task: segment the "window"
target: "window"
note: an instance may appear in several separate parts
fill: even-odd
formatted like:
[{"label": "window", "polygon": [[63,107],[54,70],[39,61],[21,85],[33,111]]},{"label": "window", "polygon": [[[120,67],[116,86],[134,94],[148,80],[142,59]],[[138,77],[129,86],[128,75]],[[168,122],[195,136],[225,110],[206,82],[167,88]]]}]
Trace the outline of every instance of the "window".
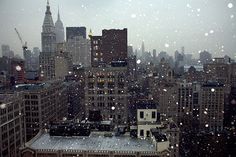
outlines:
[{"label": "window", "polygon": [[152,119],[155,119],[156,117],[156,112],[154,111],[152,111]]},{"label": "window", "polygon": [[140,111],[140,118],[143,119],[144,117],[144,112],[142,111]]},{"label": "window", "polygon": [[144,136],[144,130],[140,130],[140,136]]},{"label": "window", "polygon": [[150,131],[148,131],[150,130],[146,131],[146,136],[149,137],[150,137]]}]

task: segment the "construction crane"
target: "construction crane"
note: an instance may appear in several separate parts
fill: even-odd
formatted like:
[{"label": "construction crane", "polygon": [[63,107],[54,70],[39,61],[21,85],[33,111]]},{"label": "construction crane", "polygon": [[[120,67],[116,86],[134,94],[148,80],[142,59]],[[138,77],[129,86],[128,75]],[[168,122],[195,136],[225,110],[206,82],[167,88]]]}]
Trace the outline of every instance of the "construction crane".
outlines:
[{"label": "construction crane", "polygon": [[20,41],[23,49],[23,51],[27,50],[27,42],[24,43],[21,37],[21,36],[16,28],[15,29],[15,30]]}]

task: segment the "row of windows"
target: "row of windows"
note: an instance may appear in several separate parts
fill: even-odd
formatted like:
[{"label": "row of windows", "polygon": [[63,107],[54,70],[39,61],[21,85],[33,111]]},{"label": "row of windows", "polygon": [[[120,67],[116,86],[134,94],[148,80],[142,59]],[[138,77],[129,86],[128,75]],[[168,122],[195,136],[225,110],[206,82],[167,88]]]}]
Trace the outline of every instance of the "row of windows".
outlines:
[{"label": "row of windows", "polygon": [[[155,119],[156,117],[156,112],[154,111],[152,111],[152,119]],[[143,119],[144,117],[144,111],[140,111],[140,118]]]},{"label": "row of windows", "polygon": [[29,98],[34,99],[38,99],[38,95],[30,95],[32,96],[28,95],[25,95],[25,99],[31,99]]}]

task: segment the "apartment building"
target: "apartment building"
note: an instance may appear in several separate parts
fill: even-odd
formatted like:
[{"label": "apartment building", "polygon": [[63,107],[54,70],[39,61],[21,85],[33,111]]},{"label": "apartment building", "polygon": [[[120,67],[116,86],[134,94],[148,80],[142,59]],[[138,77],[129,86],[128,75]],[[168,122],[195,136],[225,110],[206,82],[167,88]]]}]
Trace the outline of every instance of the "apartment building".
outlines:
[{"label": "apartment building", "polygon": [[103,120],[112,120],[116,124],[126,124],[128,119],[128,113],[127,104],[128,100],[127,85],[126,77],[127,67],[125,66],[119,66],[123,64],[119,63],[113,66],[109,67],[99,67],[87,68],[85,71],[85,109],[86,117],[89,117],[89,111],[100,111]]}]

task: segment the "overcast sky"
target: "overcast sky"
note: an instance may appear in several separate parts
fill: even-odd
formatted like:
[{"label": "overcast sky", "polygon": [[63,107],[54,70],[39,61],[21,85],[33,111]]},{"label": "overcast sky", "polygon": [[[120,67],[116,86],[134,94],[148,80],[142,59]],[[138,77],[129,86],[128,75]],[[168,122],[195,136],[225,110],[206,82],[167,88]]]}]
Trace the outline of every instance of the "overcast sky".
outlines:
[{"label": "overcast sky", "polygon": [[[186,52],[194,54],[194,56],[198,56],[198,51],[207,49],[216,56],[220,56],[228,54],[236,58],[236,0],[50,0],[50,4],[54,22],[56,21],[57,15],[57,9],[59,4],[61,16],[64,26],[86,26],[88,32],[91,27],[94,35],[101,35],[102,29],[121,28],[128,28],[128,41],[136,48],[140,48],[143,40],[147,50],[157,49],[158,52],[164,50],[171,54],[176,50],[180,50],[180,47],[185,46]],[[1,23],[0,32],[0,44],[8,44],[13,50],[19,54],[21,53],[21,45],[14,30],[15,26],[19,30],[24,40],[28,42],[29,48],[38,47],[41,49],[41,30],[46,8],[46,0],[0,0],[0,19]]]}]

